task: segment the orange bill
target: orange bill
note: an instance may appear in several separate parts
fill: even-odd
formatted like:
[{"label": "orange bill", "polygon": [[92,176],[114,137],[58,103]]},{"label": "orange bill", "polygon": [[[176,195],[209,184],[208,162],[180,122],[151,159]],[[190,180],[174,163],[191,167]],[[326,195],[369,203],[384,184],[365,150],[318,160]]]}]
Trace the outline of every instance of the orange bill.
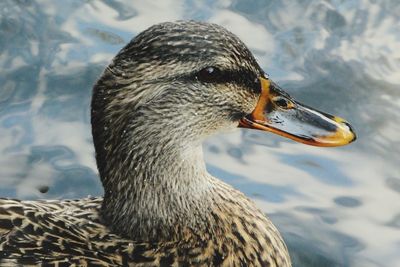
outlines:
[{"label": "orange bill", "polygon": [[340,146],[348,144],[355,140],[356,136],[350,124],[341,118],[321,112],[301,104],[297,102],[293,99],[271,80],[263,77],[260,78],[261,86],[261,94],[257,104],[252,113],[241,119],[239,127],[257,129],[271,132],[308,145],[328,147]]}]

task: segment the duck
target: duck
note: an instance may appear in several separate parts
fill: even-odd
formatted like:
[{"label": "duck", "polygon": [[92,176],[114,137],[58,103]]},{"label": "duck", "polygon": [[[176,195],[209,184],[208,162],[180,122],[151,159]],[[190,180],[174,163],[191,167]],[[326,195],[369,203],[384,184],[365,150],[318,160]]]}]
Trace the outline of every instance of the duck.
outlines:
[{"label": "duck", "polygon": [[293,99],[263,71],[250,51],[238,37],[223,27],[212,23],[193,21],[177,21],[157,24],[140,33],[119,51],[94,85],[91,106],[91,121],[96,160],[100,179],[104,188],[104,196],[70,200],[23,200],[0,198],[0,266],[282,266],[291,266],[291,259],[286,245],[279,231],[262,211],[241,192],[208,173],[203,157],[202,144],[205,139],[217,133],[236,128],[253,129],[270,132],[310,145],[327,147],[346,145],[355,140],[356,136],[350,124],[342,118],[318,111]]}]

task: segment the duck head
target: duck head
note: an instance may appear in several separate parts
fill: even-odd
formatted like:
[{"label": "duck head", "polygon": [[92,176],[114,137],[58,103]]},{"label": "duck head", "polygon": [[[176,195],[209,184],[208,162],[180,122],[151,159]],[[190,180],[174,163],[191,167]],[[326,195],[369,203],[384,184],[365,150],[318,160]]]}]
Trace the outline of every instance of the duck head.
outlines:
[{"label": "duck head", "polygon": [[[341,146],[354,141],[356,137],[349,123],[342,119],[300,104],[285,92],[265,74],[245,45],[234,35],[218,25],[198,22],[176,22],[156,25],[141,33],[122,49],[105,72],[95,88],[92,106],[93,126],[101,125],[101,133],[105,129],[113,129],[121,134],[130,129],[133,121],[146,120],[148,124],[153,124],[148,129],[168,130],[187,140],[200,139],[224,128],[236,126],[267,131],[310,145],[321,146]],[[97,114],[106,109],[110,112],[103,114],[98,118]]]}]

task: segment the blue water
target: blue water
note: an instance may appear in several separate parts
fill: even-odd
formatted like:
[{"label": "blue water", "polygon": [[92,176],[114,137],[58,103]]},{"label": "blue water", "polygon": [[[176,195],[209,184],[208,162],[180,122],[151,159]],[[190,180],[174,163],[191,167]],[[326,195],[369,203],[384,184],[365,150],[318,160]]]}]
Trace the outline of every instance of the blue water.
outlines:
[{"label": "blue water", "polygon": [[89,105],[92,85],[117,51],[136,34],[155,23],[180,19],[197,19],[221,24],[239,36],[251,49],[266,72],[291,94],[304,103],[345,118],[356,128],[358,141],[343,148],[315,148],[292,142],[269,134],[240,130],[211,138],[203,145],[209,171],[242,191],[256,202],[271,218],[282,233],[289,247],[295,266],[400,266],[400,18],[400,5],[398,1],[355,0],[351,1],[255,1],[185,1],[171,0],[155,3],[144,1],[15,1],[0,1],[0,196],[26,199],[49,198],[72,198],[102,194],[94,159],[90,127]]}]

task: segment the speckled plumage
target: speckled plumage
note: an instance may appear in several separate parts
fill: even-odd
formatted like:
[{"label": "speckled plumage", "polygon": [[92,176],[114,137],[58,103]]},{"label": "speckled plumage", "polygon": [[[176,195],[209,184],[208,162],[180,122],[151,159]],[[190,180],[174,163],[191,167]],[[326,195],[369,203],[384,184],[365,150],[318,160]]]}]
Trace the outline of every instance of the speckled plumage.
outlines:
[{"label": "speckled plumage", "polygon": [[[227,128],[235,127],[239,119],[253,110],[260,93],[257,77],[264,74],[245,45],[234,35],[217,25],[197,22],[176,22],[156,25],[137,36],[116,56],[94,87],[92,105],[92,128],[100,177],[105,190],[104,198],[52,201],[24,201],[0,199],[0,266],[36,265],[115,266],[189,266],[193,265],[216,266],[290,266],[290,259],[285,245],[279,233],[273,225],[256,206],[241,193],[207,173],[202,156],[201,143],[206,137]],[[214,80],[204,80],[201,76],[201,71],[208,66],[214,66],[224,73]]]}]

